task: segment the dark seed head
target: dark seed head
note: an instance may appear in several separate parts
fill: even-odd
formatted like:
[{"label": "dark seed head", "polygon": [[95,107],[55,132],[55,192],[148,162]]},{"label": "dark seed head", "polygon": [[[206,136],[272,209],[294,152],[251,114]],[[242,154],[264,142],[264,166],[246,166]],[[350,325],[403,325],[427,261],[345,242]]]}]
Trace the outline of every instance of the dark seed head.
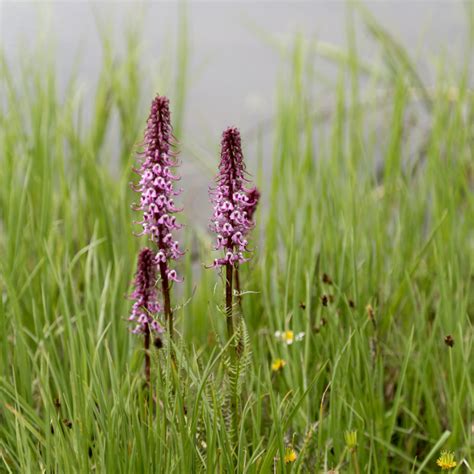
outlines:
[{"label": "dark seed head", "polygon": [[71,429],[72,427],[72,421],[68,419],[63,419],[63,423],[67,428]]},{"label": "dark seed head", "polygon": [[351,309],[355,309],[356,306],[354,301],[351,299],[349,299],[348,302],[349,306]]},{"label": "dark seed head", "polygon": [[452,336],[450,335],[446,335],[444,339],[445,344],[449,347],[453,347],[454,345],[454,340]]},{"label": "dark seed head", "polygon": [[163,342],[161,338],[160,337],[156,337],[154,341],[154,344],[155,348],[160,349],[163,347]]},{"label": "dark seed head", "polygon": [[328,274],[324,273],[323,272],[322,278],[322,282],[325,284],[332,285],[333,282],[331,278]]},{"label": "dark seed head", "polygon": [[328,306],[329,301],[329,297],[326,295],[322,295],[321,297],[321,301],[322,305],[326,307],[327,306]]},{"label": "dark seed head", "polygon": [[304,310],[305,308],[306,310],[306,304],[304,302],[300,302],[299,307]]}]

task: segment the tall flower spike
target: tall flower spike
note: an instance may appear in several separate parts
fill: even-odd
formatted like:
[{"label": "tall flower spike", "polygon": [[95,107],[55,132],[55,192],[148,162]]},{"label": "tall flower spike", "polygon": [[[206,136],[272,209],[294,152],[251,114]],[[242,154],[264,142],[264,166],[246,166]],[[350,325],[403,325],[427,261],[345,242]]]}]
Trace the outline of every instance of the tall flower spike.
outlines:
[{"label": "tall flower spike", "polygon": [[237,128],[229,127],[223,133],[221,145],[221,160],[219,166],[219,173],[216,179],[217,187],[211,190],[211,197],[214,207],[212,222],[212,229],[217,235],[216,250],[224,250],[226,256],[214,260],[213,267],[220,267],[229,264],[234,267],[239,263],[248,261],[243,252],[248,252],[248,242],[245,237],[254,225],[249,211],[253,214],[256,205],[255,190],[247,190],[244,185],[247,181],[241,146],[240,134]]},{"label": "tall flower spike", "polygon": [[211,229],[217,234],[216,245],[216,250],[223,250],[225,256],[214,260],[213,267],[225,267],[225,298],[226,316],[228,337],[232,338],[234,333],[233,312],[233,280],[235,271],[235,286],[240,293],[240,284],[238,276],[238,267],[240,263],[248,261],[244,254],[248,252],[248,243],[246,236],[251,228],[253,228],[252,216],[249,211],[253,214],[257,200],[254,190],[246,189],[244,185],[247,181],[241,146],[240,134],[237,128],[229,127],[223,132],[221,144],[221,152],[219,168],[219,173],[216,179],[217,186],[209,192],[214,206]]},{"label": "tall flower spike", "polygon": [[156,266],[154,253],[148,248],[143,248],[139,254],[135,279],[135,289],[131,296],[135,300],[129,320],[136,322],[136,326],[132,332],[136,334],[144,334],[145,364],[145,376],[147,384],[150,385],[150,357],[149,352],[151,332],[158,333],[163,333],[163,328],[154,317],[160,310],[160,306],[157,301],[156,280],[157,267]]},{"label": "tall flower spike", "polygon": [[159,323],[155,320],[154,315],[160,312],[160,306],[157,300],[156,279],[157,270],[154,253],[148,248],[145,248],[139,253],[135,278],[135,288],[130,298],[135,300],[129,320],[135,322],[136,325],[132,332],[138,334],[145,334],[151,331],[158,333],[162,333],[163,329]]},{"label": "tall flower spike", "polygon": [[173,231],[182,227],[177,222],[174,214],[181,211],[175,206],[173,198],[181,192],[175,188],[174,183],[180,179],[170,171],[179,164],[172,149],[173,143],[172,129],[170,119],[169,100],[163,96],[156,96],[152,103],[144,140],[144,150],[141,155],[141,165],[137,172],[140,176],[139,183],[133,188],[141,194],[139,206],[134,206],[134,209],[143,212],[142,231],[139,235],[147,235],[157,246],[155,261],[159,269],[163,296],[164,312],[169,325],[170,336],[173,332],[170,299],[170,280],[180,282],[175,269],[170,266],[171,261],[179,259],[183,253],[173,235]]}]

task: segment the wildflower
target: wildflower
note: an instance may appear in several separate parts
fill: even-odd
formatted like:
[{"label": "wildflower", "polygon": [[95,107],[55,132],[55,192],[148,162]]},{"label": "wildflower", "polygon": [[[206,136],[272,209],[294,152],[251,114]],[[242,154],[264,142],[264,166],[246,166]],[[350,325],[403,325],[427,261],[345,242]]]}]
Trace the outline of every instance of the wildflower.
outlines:
[{"label": "wildflower", "polygon": [[271,367],[272,371],[277,372],[281,370],[286,365],[286,361],[282,359],[278,358],[272,362]]},{"label": "wildflower", "polygon": [[291,447],[287,447],[285,453],[284,460],[285,464],[291,463],[295,462],[297,458],[297,454],[295,450]]},{"label": "wildflower", "polygon": [[294,344],[292,343],[296,341],[301,341],[304,337],[305,333],[304,332],[300,332],[295,335],[294,331],[290,330],[285,330],[287,331],[276,331],[274,335],[278,339],[288,345]]},{"label": "wildflower", "polygon": [[258,202],[259,192],[255,189],[248,189],[243,185],[247,182],[245,166],[241,146],[240,133],[237,128],[229,127],[223,132],[221,144],[221,152],[218,176],[216,178],[217,187],[209,191],[214,208],[211,223],[211,228],[216,234],[216,250],[223,250],[224,256],[214,260],[212,267],[226,267],[225,301],[227,320],[227,328],[229,337],[233,336],[233,318],[232,314],[233,300],[233,276],[235,271],[235,284],[240,304],[240,284],[238,270],[239,264],[247,261],[248,245],[247,235],[254,226],[252,218]]},{"label": "wildflower", "polygon": [[446,450],[441,452],[441,456],[438,458],[436,462],[439,467],[443,470],[450,470],[456,467],[457,463],[454,459],[454,453]]},{"label": "wildflower", "polygon": [[221,145],[221,160],[219,166],[219,173],[216,179],[217,187],[209,192],[214,206],[211,229],[217,234],[215,250],[224,250],[224,257],[214,260],[213,267],[219,267],[229,265],[233,267],[248,260],[244,255],[248,251],[248,242],[245,237],[254,225],[252,219],[258,200],[259,193],[255,188],[251,190],[246,189],[244,185],[247,180],[241,145],[240,133],[237,128],[228,127],[223,133]]},{"label": "wildflower", "polygon": [[154,319],[153,315],[157,314],[160,310],[160,306],[157,300],[157,294],[155,286],[157,269],[153,252],[148,248],[143,248],[139,254],[135,279],[135,288],[131,296],[135,300],[129,320],[137,323],[132,332],[136,334],[144,334],[145,364],[145,377],[148,386],[150,382],[151,365],[149,351],[151,333],[159,334],[163,332],[162,326]]},{"label": "wildflower", "polygon": [[171,168],[178,164],[175,158],[175,153],[171,150],[172,142],[172,130],[170,121],[169,100],[165,97],[158,96],[153,100],[145,134],[143,160],[138,172],[141,178],[135,190],[141,194],[140,205],[134,209],[143,211],[143,221],[140,222],[143,228],[142,234],[148,234],[151,240],[155,242],[158,248],[156,256],[157,263],[162,264],[167,268],[169,260],[176,260],[184,253],[180,251],[178,242],[172,239],[172,231],[181,227],[177,222],[173,214],[180,211],[174,204],[173,197],[181,192],[174,189],[174,181],[181,179],[171,173]]},{"label": "wildflower", "polygon": [[177,166],[176,153],[172,151],[173,139],[170,119],[169,100],[162,96],[156,96],[152,103],[144,140],[144,150],[141,156],[141,166],[136,172],[141,176],[137,185],[133,186],[134,190],[140,193],[140,205],[134,205],[134,209],[143,213],[143,220],[139,222],[142,226],[142,232],[138,235],[147,235],[156,244],[157,250],[155,257],[155,262],[159,270],[164,302],[164,311],[170,327],[170,335],[172,335],[172,318],[169,289],[171,281],[179,282],[180,280],[175,270],[170,268],[171,261],[179,259],[183,254],[179,246],[178,241],[173,238],[173,232],[182,226],[176,222],[175,213],[182,211],[174,205],[174,197],[180,194],[180,190],[175,189],[174,182],[181,179],[172,173],[171,169]]},{"label": "wildflower", "polygon": [[349,451],[353,452],[356,450],[357,446],[357,433],[356,429],[351,431],[347,431],[344,433],[344,437],[346,445],[346,446],[349,450]]},{"label": "wildflower", "polygon": [[156,265],[153,252],[148,248],[143,248],[138,257],[137,269],[135,279],[135,289],[131,296],[135,301],[133,305],[129,320],[137,323],[132,332],[136,334],[146,334],[151,331],[158,334],[163,332],[161,325],[154,319],[153,315],[157,314],[161,309],[157,300],[156,283]]}]

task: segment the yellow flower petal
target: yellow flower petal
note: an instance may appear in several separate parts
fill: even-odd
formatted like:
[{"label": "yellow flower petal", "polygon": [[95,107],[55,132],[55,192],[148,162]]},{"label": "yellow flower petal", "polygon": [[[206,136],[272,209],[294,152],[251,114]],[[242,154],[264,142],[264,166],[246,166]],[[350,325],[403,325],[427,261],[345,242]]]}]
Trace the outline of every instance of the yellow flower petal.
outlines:
[{"label": "yellow flower petal", "polygon": [[437,460],[436,462],[439,467],[443,470],[450,470],[456,467],[457,463],[454,459],[454,453],[453,453],[449,451],[442,451],[440,456]]},{"label": "yellow flower petal", "polygon": [[285,464],[292,463],[297,459],[297,455],[294,449],[290,448],[287,448],[286,451],[284,458],[284,460]]},{"label": "yellow flower petal", "polygon": [[283,368],[286,364],[286,361],[282,359],[278,358],[274,360],[271,366],[272,371],[277,372]]}]

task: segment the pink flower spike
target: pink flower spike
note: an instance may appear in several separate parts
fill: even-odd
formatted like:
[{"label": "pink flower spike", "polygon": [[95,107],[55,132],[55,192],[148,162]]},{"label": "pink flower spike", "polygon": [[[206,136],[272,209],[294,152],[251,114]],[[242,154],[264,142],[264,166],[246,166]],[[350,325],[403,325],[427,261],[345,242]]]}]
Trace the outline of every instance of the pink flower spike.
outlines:
[{"label": "pink flower spike", "polygon": [[209,191],[214,207],[211,229],[217,234],[215,250],[225,250],[225,257],[216,259],[212,267],[221,267],[229,263],[235,267],[248,260],[243,254],[249,252],[247,239],[244,238],[254,226],[253,218],[260,194],[256,188],[246,189],[244,185],[248,180],[242,153],[240,133],[237,128],[229,127],[223,132],[221,146],[221,157],[218,176],[216,177],[217,187]]},{"label": "pink flower spike", "polygon": [[157,245],[159,251],[157,257],[159,263],[164,263],[168,269],[171,260],[176,260],[184,253],[176,247],[175,241],[172,237],[172,232],[182,227],[176,220],[175,214],[181,210],[174,206],[173,196],[180,194],[174,187],[174,181],[179,180],[179,176],[172,174],[170,170],[178,165],[172,148],[174,144],[170,116],[169,101],[166,97],[157,95],[152,103],[145,133],[143,153],[139,154],[141,161],[140,166],[137,171],[140,177],[139,184],[133,188],[141,194],[139,210],[143,212],[142,231],[140,235],[145,234]]},{"label": "pink flower spike", "polygon": [[137,269],[135,277],[135,288],[131,296],[135,301],[132,308],[132,312],[128,321],[137,321],[138,324],[132,332],[136,334],[140,333],[144,334],[151,329],[153,330],[152,322],[154,321],[153,314],[161,311],[157,299],[156,283],[157,277],[156,278],[157,269],[153,252],[148,248],[143,248],[138,257]]}]

